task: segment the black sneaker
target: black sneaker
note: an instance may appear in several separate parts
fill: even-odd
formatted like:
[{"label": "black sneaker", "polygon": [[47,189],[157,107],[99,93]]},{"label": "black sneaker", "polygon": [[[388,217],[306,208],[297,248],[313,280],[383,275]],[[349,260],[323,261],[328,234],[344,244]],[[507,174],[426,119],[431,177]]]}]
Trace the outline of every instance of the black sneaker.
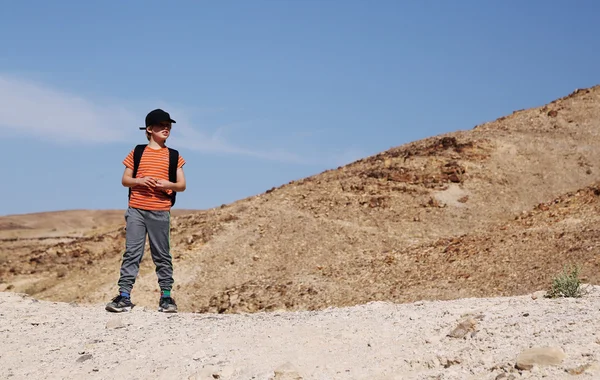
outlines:
[{"label": "black sneaker", "polygon": [[129,297],[124,297],[118,294],[111,302],[106,305],[105,310],[112,312],[126,312],[131,310],[135,305],[131,301]]},{"label": "black sneaker", "polygon": [[174,299],[170,297],[161,297],[159,303],[159,307],[158,311],[161,312],[172,313],[176,313],[177,311],[177,306]]}]

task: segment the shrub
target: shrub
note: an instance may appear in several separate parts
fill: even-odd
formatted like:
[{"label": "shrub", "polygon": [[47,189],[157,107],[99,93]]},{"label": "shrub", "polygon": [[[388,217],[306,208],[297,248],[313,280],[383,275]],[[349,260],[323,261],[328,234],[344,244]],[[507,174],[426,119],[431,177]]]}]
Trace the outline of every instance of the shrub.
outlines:
[{"label": "shrub", "polygon": [[580,268],[577,266],[571,266],[570,270],[564,267],[562,273],[553,278],[551,289],[547,293],[547,298],[570,297],[581,297],[583,294],[579,277]]}]

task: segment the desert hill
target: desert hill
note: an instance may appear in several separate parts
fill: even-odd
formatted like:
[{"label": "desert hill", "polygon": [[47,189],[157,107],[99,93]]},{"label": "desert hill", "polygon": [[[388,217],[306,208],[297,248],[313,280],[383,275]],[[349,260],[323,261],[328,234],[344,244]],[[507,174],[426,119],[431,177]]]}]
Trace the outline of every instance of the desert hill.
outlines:
[{"label": "desert hill", "polygon": [[[176,274],[175,295],[182,311],[225,312],[322,309],[331,306],[350,306],[373,301],[409,302],[421,299],[447,299],[524,294],[548,286],[551,278],[566,264],[580,264],[585,281],[598,284],[598,215],[600,187],[600,169],[597,164],[600,147],[600,86],[575,92],[542,107],[520,111],[474,128],[437,136],[396,147],[376,155],[214,209],[183,213],[173,218],[172,240]],[[0,289],[28,293],[38,298],[71,302],[105,302],[115,294],[119,262],[124,246],[123,222],[110,223],[71,237],[64,231],[52,231],[64,239],[19,239],[21,222],[0,218],[4,236],[0,248]],[[147,254],[132,297],[139,305],[155,306],[158,292],[152,263]]]}]

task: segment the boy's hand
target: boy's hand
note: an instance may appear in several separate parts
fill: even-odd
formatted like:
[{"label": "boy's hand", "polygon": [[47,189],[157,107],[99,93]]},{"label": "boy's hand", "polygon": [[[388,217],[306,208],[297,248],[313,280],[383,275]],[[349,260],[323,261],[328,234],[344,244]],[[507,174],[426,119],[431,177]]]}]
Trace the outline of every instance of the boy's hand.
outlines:
[{"label": "boy's hand", "polygon": [[146,186],[150,188],[152,188],[156,186],[157,185],[157,181],[155,178],[149,177],[141,177],[137,179],[138,181],[138,185]]},{"label": "boy's hand", "polygon": [[156,188],[166,190],[172,189],[173,183],[169,181],[158,179],[155,184]]}]

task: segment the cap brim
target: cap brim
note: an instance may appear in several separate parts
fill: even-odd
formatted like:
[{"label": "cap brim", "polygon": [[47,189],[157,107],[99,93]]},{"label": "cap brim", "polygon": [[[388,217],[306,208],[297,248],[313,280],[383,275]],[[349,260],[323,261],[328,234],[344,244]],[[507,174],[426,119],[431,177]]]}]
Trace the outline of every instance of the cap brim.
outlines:
[{"label": "cap brim", "polygon": [[[170,119],[168,120],[172,123],[176,123],[176,121],[172,119]],[[148,127],[139,127],[140,130],[144,130]]]}]

